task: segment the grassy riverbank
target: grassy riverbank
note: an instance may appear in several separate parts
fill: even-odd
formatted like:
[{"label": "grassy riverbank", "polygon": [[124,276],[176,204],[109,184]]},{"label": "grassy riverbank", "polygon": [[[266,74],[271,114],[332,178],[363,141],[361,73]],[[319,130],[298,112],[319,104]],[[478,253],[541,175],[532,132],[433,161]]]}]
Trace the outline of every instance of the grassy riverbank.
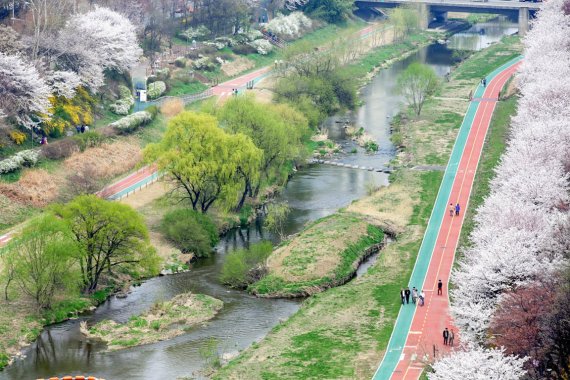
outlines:
[{"label": "grassy riverbank", "polygon": [[443,174],[441,170],[422,172],[408,169],[416,165],[446,164],[462,117],[466,110],[469,91],[473,90],[481,78],[481,72],[486,73],[506,62],[521,51],[517,38],[506,38],[501,42],[473,55],[452,73],[450,82],[445,82],[438,98],[433,99],[426,105],[420,119],[412,118],[411,112],[404,112],[400,125],[406,149],[394,159],[394,165],[400,168],[392,175],[391,185],[349,206],[348,211],[371,223],[397,232],[397,240],[383,250],[378,260],[366,274],[343,286],[331,289],[308,298],[299,311],[286,321],[276,327],[260,342],[253,345],[216,374],[216,379],[289,379],[344,378],[369,379],[380,361],[390,336],[400,306],[398,292],[408,282]]},{"label": "grassy riverbank", "polygon": [[139,316],[131,317],[127,323],[121,324],[107,319],[89,328],[83,323],[81,327],[82,333],[89,338],[104,340],[108,345],[108,350],[111,351],[158,342],[159,341],[171,339],[182,334],[197,325],[213,318],[223,306],[222,301],[202,294],[183,293],[176,296],[168,301],[157,303],[147,312]]},{"label": "grassy riverbank", "polygon": [[359,263],[374,250],[369,249],[381,243],[385,237],[383,231],[368,223],[357,215],[345,212],[341,212],[321,219],[313,223],[300,234],[290,241],[285,242],[282,246],[272,253],[267,261],[268,275],[247,289],[255,295],[267,297],[296,297],[305,296],[320,292],[331,287],[341,285],[350,279],[355,273]]}]

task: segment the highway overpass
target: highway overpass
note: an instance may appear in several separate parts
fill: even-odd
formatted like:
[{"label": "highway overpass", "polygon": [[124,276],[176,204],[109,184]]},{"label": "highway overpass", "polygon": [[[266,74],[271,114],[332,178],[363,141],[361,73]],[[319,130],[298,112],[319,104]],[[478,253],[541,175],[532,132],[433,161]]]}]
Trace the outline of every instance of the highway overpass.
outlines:
[{"label": "highway overpass", "polygon": [[447,17],[447,12],[486,13],[491,14],[504,15],[518,21],[519,25],[519,34],[523,35],[528,31],[529,23],[529,19],[533,17],[535,12],[541,8],[542,3],[521,2],[512,0],[508,1],[471,1],[449,0],[356,0],[355,5],[359,8],[369,8],[386,9],[398,7],[402,5],[414,5],[419,7],[421,16],[421,26],[426,29],[430,22],[435,19],[439,21],[444,21]]}]

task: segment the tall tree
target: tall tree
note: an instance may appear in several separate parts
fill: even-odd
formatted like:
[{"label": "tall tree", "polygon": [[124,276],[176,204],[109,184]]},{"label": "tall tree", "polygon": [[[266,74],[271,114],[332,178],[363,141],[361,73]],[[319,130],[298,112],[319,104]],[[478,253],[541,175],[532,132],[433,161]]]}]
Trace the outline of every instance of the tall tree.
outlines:
[{"label": "tall tree", "polygon": [[159,258],[150,243],[146,226],[141,216],[129,206],[122,204],[101,199],[93,195],[82,195],[67,204],[54,207],[54,211],[67,222],[80,248],[77,258],[79,259],[84,291],[90,293],[96,290],[100,280],[105,270],[111,275],[115,269],[128,270],[152,274],[157,274]]},{"label": "tall tree", "polygon": [[105,8],[96,7],[93,11],[82,14],[74,15],[60,32],[57,39],[46,45],[46,49],[50,51],[50,57],[59,68],[73,71],[79,74],[84,84],[95,92],[104,82],[104,70],[114,70],[118,72],[127,71],[135,65],[142,53],[138,44],[135,26],[124,16]]},{"label": "tall tree", "polygon": [[[304,7],[304,11],[314,17],[320,18],[330,23],[339,23],[345,21],[349,16],[354,2],[350,0],[309,0],[307,4]],[[306,1],[298,1],[293,3],[301,4]]]},{"label": "tall tree", "polygon": [[0,117],[5,116],[10,116],[15,118],[17,122],[26,127],[31,128],[39,123],[40,119],[34,116],[34,113],[47,115],[50,104],[48,99],[51,94],[51,90],[34,66],[27,63],[20,56],[12,56],[6,55],[0,52]]},{"label": "tall tree", "polygon": [[[284,163],[296,160],[301,157],[304,151],[301,139],[308,133],[308,127],[306,119],[291,107],[284,105],[270,105],[257,103],[252,97],[246,96],[234,98],[226,102],[217,112],[221,124],[223,128],[233,133],[242,133],[250,137],[258,148],[263,151],[263,159],[261,167],[262,179],[269,181],[284,181],[288,173],[283,172]],[[261,187],[258,180],[250,193],[255,196]]]},{"label": "tall tree", "polygon": [[60,289],[77,290],[79,286],[79,280],[74,265],[76,261],[74,255],[78,248],[66,224],[52,215],[47,215],[31,221],[26,228],[7,245],[2,251],[3,269],[8,280],[7,287],[12,280],[21,290],[25,294],[32,298],[39,309],[50,308],[57,290]]},{"label": "tall tree", "polygon": [[397,87],[400,94],[402,94],[408,103],[414,110],[416,115],[419,116],[426,100],[435,93],[439,86],[439,81],[435,72],[429,66],[418,63],[413,63],[406,68],[398,78],[397,83]]},{"label": "tall tree", "polygon": [[245,178],[251,179],[260,164],[262,153],[249,138],[243,135],[229,135],[217,126],[217,119],[210,115],[191,112],[184,112],[170,120],[167,130],[162,140],[158,143],[149,145],[145,150],[145,158],[149,161],[156,161],[160,169],[171,175],[174,179],[183,198],[188,199],[194,209],[206,213],[215,201],[221,201],[223,206],[230,207],[234,205],[238,198]]}]

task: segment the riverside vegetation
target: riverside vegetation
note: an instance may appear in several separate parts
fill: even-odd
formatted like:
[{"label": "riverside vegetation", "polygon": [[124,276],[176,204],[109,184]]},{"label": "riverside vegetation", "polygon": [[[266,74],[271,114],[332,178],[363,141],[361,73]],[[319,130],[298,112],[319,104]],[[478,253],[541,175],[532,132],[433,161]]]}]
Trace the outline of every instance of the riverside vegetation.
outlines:
[{"label": "riverside vegetation", "polygon": [[[445,94],[446,100],[436,97],[426,102],[420,117],[416,118],[411,108],[403,112],[396,132],[402,135],[401,143],[404,149],[393,162],[400,168],[392,174],[390,186],[381,189],[372,195],[354,203],[338,214],[349,212],[357,218],[395,232],[396,241],[385,247],[378,260],[365,275],[343,286],[334,288],[308,298],[298,312],[270,332],[262,341],[255,343],[215,375],[216,379],[266,379],[289,378],[293,379],[326,378],[371,378],[388,342],[400,306],[398,291],[409,279],[443,173],[439,171],[417,172],[408,168],[420,164],[432,164],[445,165],[467,106],[468,95],[479,82],[483,75],[520,54],[521,47],[517,38],[507,37],[501,42],[474,54],[452,72],[449,82],[443,83],[439,93]],[[315,248],[308,246],[309,251]]]},{"label": "riverside vegetation", "polygon": [[81,328],[82,332],[89,338],[100,339],[107,343],[109,351],[152,343],[173,338],[186,332],[193,327],[214,317],[223,305],[222,301],[202,294],[182,293],[168,301],[160,302],[152,306],[150,310],[139,316],[132,316],[127,323],[119,323],[109,320],[102,321],[90,327],[83,321]]}]

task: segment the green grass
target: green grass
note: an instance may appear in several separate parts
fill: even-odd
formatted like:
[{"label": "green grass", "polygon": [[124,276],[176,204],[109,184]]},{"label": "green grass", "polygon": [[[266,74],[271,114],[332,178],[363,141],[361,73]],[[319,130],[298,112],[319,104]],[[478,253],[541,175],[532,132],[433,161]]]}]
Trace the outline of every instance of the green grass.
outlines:
[{"label": "green grass", "polygon": [[188,81],[181,80],[177,79],[173,79],[169,81],[170,90],[164,95],[169,96],[179,96],[183,95],[200,93],[204,91],[210,87],[196,80]]},{"label": "green grass", "polygon": [[45,321],[45,324],[57,323],[68,319],[71,317],[76,316],[77,314],[86,310],[93,305],[93,301],[87,298],[77,297],[78,298],[73,298],[59,302],[53,305],[51,309],[44,311],[42,315]]},{"label": "green grass", "polygon": [[469,237],[475,226],[474,218],[476,210],[483,202],[485,197],[490,193],[490,182],[495,175],[494,170],[498,164],[501,156],[505,150],[508,136],[511,118],[516,112],[518,97],[512,96],[506,100],[499,102],[494,112],[474,181],[473,187],[461,234],[457,252],[460,253],[462,249],[470,246]]},{"label": "green grass", "polygon": [[518,36],[510,36],[502,38],[502,43],[495,44],[484,50],[482,54],[475,54],[472,58],[465,61],[455,75],[456,79],[465,79],[482,78],[495,69],[520,55],[520,50],[518,46],[520,39]]}]

